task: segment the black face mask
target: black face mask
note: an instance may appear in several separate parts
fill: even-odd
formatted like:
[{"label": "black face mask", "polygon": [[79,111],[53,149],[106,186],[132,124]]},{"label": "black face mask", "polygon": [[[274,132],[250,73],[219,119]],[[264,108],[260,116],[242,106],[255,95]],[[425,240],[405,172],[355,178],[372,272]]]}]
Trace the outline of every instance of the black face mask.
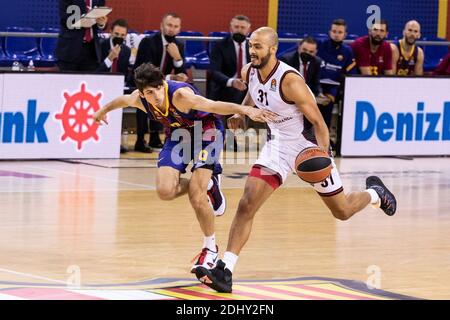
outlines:
[{"label": "black face mask", "polygon": [[246,36],[240,33],[233,33],[232,37],[234,41],[238,42],[236,43],[241,43],[245,41],[246,40]]},{"label": "black face mask", "polygon": [[171,43],[175,41],[175,37],[177,36],[174,36],[164,35],[165,38],[168,43]]},{"label": "black face mask", "polygon": [[303,63],[305,63],[305,64],[313,60],[314,58],[315,57],[305,52],[301,52],[300,55],[300,57]]},{"label": "black face mask", "polygon": [[117,45],[121,46],[123,44],[124,40],[123,38],[119,37],[113,37],[112,42],[114,47],[115,46]]}]

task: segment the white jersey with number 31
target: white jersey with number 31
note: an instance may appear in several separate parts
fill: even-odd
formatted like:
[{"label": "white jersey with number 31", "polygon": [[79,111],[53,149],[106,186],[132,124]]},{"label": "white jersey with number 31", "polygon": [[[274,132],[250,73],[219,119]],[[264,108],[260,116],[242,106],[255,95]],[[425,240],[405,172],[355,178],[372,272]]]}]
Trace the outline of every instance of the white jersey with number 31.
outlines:
[{"label": "white jersey with number 31", "polygon": [[[305,139],[310,140],[311,132],[304,132],[305,127],[304,120],[304,116],[298,109],[294,103],[288,100],[283,94],[281,84],[287,74],[294,73],[302,77],[298,71],[285,63],[277,60],[277,63],[265,81],[263,81],[257,69],[250,67],[247,72],[247,78],[249,94],[258,108],[269,110],[279,115],[276,121],[267,123],[272,134],[281,140]],[[308,87],[309,91],[314,98],[312,93]]]}]

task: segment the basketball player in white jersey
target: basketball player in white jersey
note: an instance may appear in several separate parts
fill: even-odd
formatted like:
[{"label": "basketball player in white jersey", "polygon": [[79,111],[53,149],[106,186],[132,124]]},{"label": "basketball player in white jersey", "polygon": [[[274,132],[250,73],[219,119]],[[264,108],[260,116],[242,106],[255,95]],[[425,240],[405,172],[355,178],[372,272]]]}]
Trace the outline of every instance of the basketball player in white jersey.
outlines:
[{"label": "basketball player in white jersey", "polygon": [[[231,227],[227,249],[222,260],[218,260],[216,267],[209,270],[202,267],[196,269],[196,276],[200,281],[219,292],[232,292],[232,273],[241,250],[249,238],[254,217],[257,211],[270,196],[286,179],[288,175],[295,171],[295,158],[305,148],[318,146],[325,150],[329,151],[329,132],[316,103],[315,99],[299,72],[276,58],[278,39],[277,33],[269,27],[263,27],[252,33],[249,43],[251,62],[242,69],[242,78],[247,79],[248,93],[242,105],[255,105],[259,108],[269,110],[279,115],[278,119],[268,123],[271,137],[263,148],[258,159],[250,171],[245,187],[244,194],[241,199]],[[393,215],[396,210],[396,198],[384,185],[379,178],[373,176],[366,179],[366,191],[345,194],[337,169],[333,160],[333,168],[329,177],[323,182],[312,185],[336,219],[346,220],[370,204],[377,205],[388,215]],[[244,118],[238,114],[229,119],[229,128],[235,128],[242,126]]]}]

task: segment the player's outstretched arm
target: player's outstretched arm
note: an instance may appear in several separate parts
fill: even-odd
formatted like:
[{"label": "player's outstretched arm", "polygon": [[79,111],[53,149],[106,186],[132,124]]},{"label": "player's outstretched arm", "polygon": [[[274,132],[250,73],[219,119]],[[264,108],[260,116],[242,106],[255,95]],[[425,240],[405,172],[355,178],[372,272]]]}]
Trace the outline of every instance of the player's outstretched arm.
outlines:
[{"label": "player's outstretched arm", "polygon": [[298,109],[309,121],[314,126],[316,138],[319,146],[328,152],[329,146],[329,130],[317,105],[314,96],[303,79],[298,75],[294,73],[288,73],[281,84],[283,94],[288,101],[294,102]]},{"label": "player's outstretched arm", "polygon": [[137,89],[134,92],[128,95],[123,95],[116,98],[102,107],[102,108],[95,113],[93,117],[95,122],[101,124],[103,120],[103,122],[108,124],[106,115],[111,111],[121,108],[132,107],[138,108],[146,112],[146,111],[139,98],[139,93]]},{"label": "player's outstretched arm", "polygon": [[191,109],[223,115],[236,114],[240,114],[245,115],[255,121],[262,122],[268,122],[274,120],[277,116],[276,114],[267,110],[263,110],[247,106],[240,105],[232,103],[211,100],[196,94],[189,88],[181,88],[174,92],[173,100],[172,100],[177,109],[185,113],[189,112]]},{"label": "player's outstretched arm", "polygon": [[[236,114],[227,119],[227,124],[229,129],[244,129],[245,127],[245,116],[240,114]],[[247,92],[245,97],[241,104],[245,106],[255,106],[255,105],[249,93],[250,92]]]},{"label": "player's outstretched arm", "polygon": [[[233,129],[240,129],[238,128],[244,129],[245,125],[245,116],[244,116],[240,114],[236,114],[231,117],[228,118],[227,121],[228,128]],[[247,90],[247,92],[241,104],[241,105],[250,106],[255,106],[255,104],[252,99],[250,94]],[[243,79],[247,79],[247,72],[249,72],[249,69],[251,65],[251,63],[249,63],[243,67],[241,71],[241,78]],[[248,87],[248,82],[247,85]]]}]

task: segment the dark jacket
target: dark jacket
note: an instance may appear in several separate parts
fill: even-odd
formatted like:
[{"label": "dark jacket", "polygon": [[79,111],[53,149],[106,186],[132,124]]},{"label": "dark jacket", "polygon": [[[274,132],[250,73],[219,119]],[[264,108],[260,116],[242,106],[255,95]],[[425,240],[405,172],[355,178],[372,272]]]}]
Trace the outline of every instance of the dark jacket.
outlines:
[{"label": "dark jacket", "polygon": [[[143,63],[147,63],[149,62],[158,67],[160,67],[163,52],[162,35],[160,31],[154,34],[143,39],[142,40],[139,45],[134,67],[135,68],[139,67]],[[174,68],[173,59],[169,58],[166,65],[165,70],[162,70],[165,75],[170,74],[173,70],[175,74],[179,73],[185,73],[185,67],[184,63],[180,68]],[[181,55],[184,61],[184,44],[175,38],[175,43],[179,49]]]},{"label": "dark jacket", "polygon": [[[86,5],[84,0],[59,0],[60,32],[55,53],[58,60],[66,62],[75,62],[81,55],[83,43],[83,39],[85,34],[85,28],[75,29],[69,29],[67,26],[67,21],[73,21],[73,18],[68,19],[74,14],[72,12],[68,14],[67,11],[68,7],[73,5],[78,6],[81,10],[81,14],[86,13]],[[93,27],[94,42],[99,64],[101,61],[101,52],[98,34],[98,28],[96,24]],[[98,7],[105,6],[105,0],[93,0],[92,5]]]},{"label": "dark jacket", "polygon": [[[118,72],[127,76],[128,72],[129,62],[131,54],[131,50],[125,43],[121,45],[121,50],[118,59],[117,72]],[[108,56],[111,49],[111,44],[110,39],[104,39],[101,43],[101,60],[102,62],[97,71],[102,72],[110,72],[112,68],[108,68],[104,62],[104,61]]]},{"label": "dark jacket", "polygon": [[[234,90],[236,95],[241,96],[243,93],[233,88],[227,88],[227,81],[237,73],[237,58],[236,51],[232,37],[228,36],[216,43],[213,47],[210,53],[210,68],[208,95],[212,99],[219,100],[223,100],[225,96],[230,96],[230,90]],[[250,56],[248,46],[248,42],[246,42],[245,58],[244,65],[250,61]],[[225,98],[225,102],[230,100]]]},{"label": "dark jacket", "polygon": [[[305,82],[309,87],[315,96],[316,96],[323,92],[320,83],[320,79],[322,60],[316,56],[314,60],[310,62],[307,70]],[[298,50],[294,52],[291,52],[284,55],[279,59],[297,70],[300,70],[300,63]]]}]

